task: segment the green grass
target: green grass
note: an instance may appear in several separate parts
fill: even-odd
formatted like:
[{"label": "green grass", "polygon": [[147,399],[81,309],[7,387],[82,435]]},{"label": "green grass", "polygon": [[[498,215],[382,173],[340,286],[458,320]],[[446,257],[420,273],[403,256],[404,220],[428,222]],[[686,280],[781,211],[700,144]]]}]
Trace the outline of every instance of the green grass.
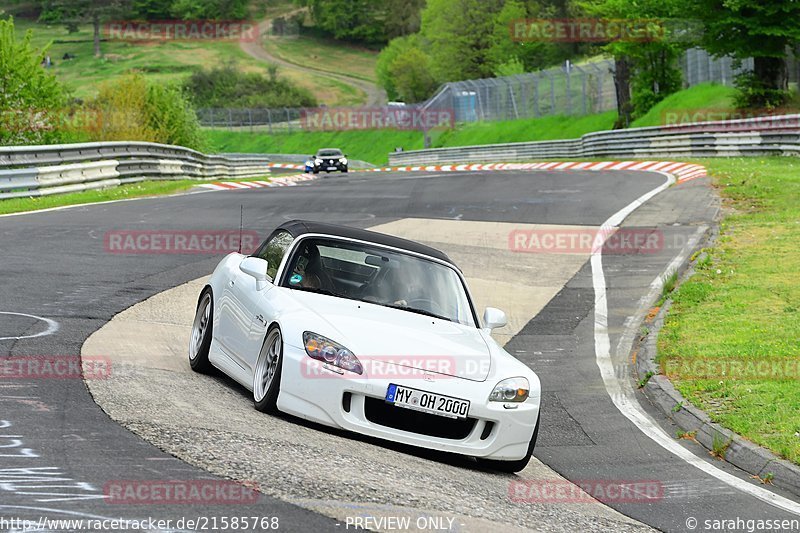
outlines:
[{"label": "green grass", "polygon": [[423,148],[422,133],[414,131],[377,130],[362,130],[327,132],[301,132],[270,135],[265,132],[255,133],[208,129],[207,133],[211,152],[280,153],[305,154],[314,154],[318,148],[333,147],[342,149],[351,159],[358,159],[377,164],[385,164],[388,160],[388,153],[398,146],[403,146],[406,150]]},{"label": "green grass", "polygon": [[350,77],[372,82],[376,81],[375,67],[378,55],[377,51],[357,47],[307,34],[302,34],[296,37],[279,37],[263,39],[264,47],[273,55],[293,64],[326,72],[341,74],[345,74]]},{"label": "green grass", "polygon": [[500,143],[565,139],[577,138],[587,133],[601,130],[612,129],[616,116],[616,112],[612,111],[605,113],[578,117],[550,116],[540,118],[498,122],[480,122],[467,125],[460,128],[442,133],[434,142],[434,147],[443,147]]},{"label": "green grass", "polygon": [[705,83],[680,91],[669,96],[650,109],[648,113],[633,122],[630,127],[657,126],[679,122],[687,122],[725,119],[724,114],[734,112],[733,100],[735,89],[717,84]]},{"label": "green grass", "polygon": [[[306,132],[282,133],[271,135],[264,131],[256,132],[217,130],[207,130],[211,152],[233,151],[259,153],[288,153],[311,154],[321,147],[339,147],[351,157],[380,165],[388,163],[388,153],[401,146],[406,150],[423,149],[423,137],[420,131],[375,130],[359,130],[328,132]],[[464,126],[456,130],[433,133],[433,147],[443,147],[500,142],[530,141],[578,137],[587,132],[608,128],[613,124],[615,113],[608,113],[570,119],[558,116],[516,121],[476,123]]]},{"label": "green grass", "polygon": [[673,293],[674,302],[659,338],[659,362],[670,371],[669,376],[687,399],[710,414],[713,420],[795,463],[800,463],[800,370],[783,379],[769,373],[764,377],[731,373],[711,379],[696,379],[697,373],[678,363],[711,363],[720,361],[793,363],[795,369],[800,369],[800,217],[800,159],[775,157],[766,159],[744,158],[704,160],[730,211],[721,224],[721,237],[714,247],[706,250],[709,257],[696,265],[696,274]]},{"label": "green grass", "polygon": [[[212,149],[216,151],[236,151],[270,153],[311,153],[321,146],[342,147],[351,157],[380,165],[388,163],[388,152],[401,145],[406,150],[422,149],[423,145],[422,133],[390,130],[370,131],[313,132],[279,133],[271,135],[263,131],[259,132],[209,130]],[[581,116],[565,116],[559,115],[499,122],[478,122],[460,126],[456,129],[432,133],[432,144],[434,148],[514,142],[525,142],[577,138],[587,133],[611,129],[616,119],[616,112],[611,111],[603,113]],[[717,113],[731,108],[733,89],[715,84],[701,84],[670,96],[632,126],[659,125],[667,112],[710,110]],[[705,115],[697,112],[696,117],[702,119]],[[719,119],[718,115],[711,115],[710,119]]]},{"label": "green grass", "polygon": [[[64,26],[40,24],[29,20],[17,18],[15,24],[19,39],[27,29],[33,30],[33,44],[40,48],[52,42],[48,52],[53,62],[52,72],[72,91],[74,96],[84,99],[96,95],[100,83],[119,77],[131,70],[140,70],[147,78],[163,83],[179,83],[196,70],[207,66],[233,62],[241,71],[267,74],[267,64],[251,57],[242,50],[237,41],[155,41],[151,42],[113,41],[102,41],[101,46],[103,57],[95,58],[90,25],[80,26],[78,32],[69,34]],[[318,101],[330,105],[351,105],[363,102],[366,96],[361,90],[340,81],[321,77],[311,80],[308,75],[287,69],[278,69],[280,75],[311,91]],[[76,57],[71,60],[61,60],[66,52]]]},{"label": "green grass", "polygon": [[199,181],[189,180],[178,180],[174,181],[147,181],[115,187],[49,196],[0,200],[0,214],[5,214],[45,209],[64,206],[124,199],[131,198],[169,194],[189,189],[198,185]]}]

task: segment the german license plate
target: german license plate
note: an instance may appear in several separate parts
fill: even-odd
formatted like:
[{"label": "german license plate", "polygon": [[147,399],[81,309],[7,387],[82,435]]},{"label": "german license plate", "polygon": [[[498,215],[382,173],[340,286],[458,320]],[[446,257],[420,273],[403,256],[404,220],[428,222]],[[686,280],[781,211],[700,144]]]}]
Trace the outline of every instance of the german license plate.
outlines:
[{"label": "german license plate", "polygon": [[463,419],[467,417],[469,410],[469,401],[402,386],[390,384],[388,388],[385,400],[395,406],[414,410],[455,419]]},{"label": "german license plate", "polygon": [[334,166],[329,166],[328,168],[327,166],[327,170],[335,170],[338,168]]}]

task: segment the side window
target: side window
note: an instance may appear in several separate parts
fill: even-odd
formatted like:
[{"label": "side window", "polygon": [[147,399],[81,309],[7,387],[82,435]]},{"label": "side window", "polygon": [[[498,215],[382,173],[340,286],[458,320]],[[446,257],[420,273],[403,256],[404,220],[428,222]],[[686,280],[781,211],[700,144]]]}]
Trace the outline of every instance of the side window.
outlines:
[{"label": "side window", "polygon": [[285,254],[294,239],[289,232],[283,230],[278,232],[258,249],[253,255],[267,261],[268,265],[267,275],[274,280],[276,276],[278,268]]}]

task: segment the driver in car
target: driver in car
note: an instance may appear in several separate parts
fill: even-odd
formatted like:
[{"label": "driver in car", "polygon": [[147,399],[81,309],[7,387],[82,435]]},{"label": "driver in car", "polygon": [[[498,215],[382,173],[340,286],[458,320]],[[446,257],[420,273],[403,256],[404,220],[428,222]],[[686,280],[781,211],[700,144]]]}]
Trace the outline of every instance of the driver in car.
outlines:
[{"label": "driver in car", "polygon": [[304,288],[317,289],[324,289],[331,290],[324,282],[329,279],[324,271],[320,254],[318,248],[313,242],[309,242],[305,246],[303,250],[298,256],[294,266],[290,280],[290,284]]}]

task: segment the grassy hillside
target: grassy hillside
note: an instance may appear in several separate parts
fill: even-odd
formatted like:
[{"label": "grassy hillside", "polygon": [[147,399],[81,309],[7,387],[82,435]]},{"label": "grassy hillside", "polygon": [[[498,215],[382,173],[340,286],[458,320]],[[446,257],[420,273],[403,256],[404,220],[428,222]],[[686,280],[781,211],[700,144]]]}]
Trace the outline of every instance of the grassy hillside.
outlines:
[{"label": "grassy hillside", "polygon": [[269,135],[268,133],[255,133],[220,130],[207,130],[211,152],[281,153],[310,154],[323,147],[334,147],[342,149],[350,158],[362,160],[377,164],[385,164],[388,160],[388,153],[400,145],[406,150],[423,149],[423,139],[421,133],[416,131],[370,130],[331,132],[304,132],[288,134]]},{"label": "grassy hillside", "polygon": [[344,45],[342,43],[306,34],[295,37],[281,38],[266,38],[263,42],[265,49],[275,56],[293,64],[321,71],[338,74],[345,73],[350,77],[372,82],[376,82],[375,68],[378,52],[364,48]]},{"label": "grassy hillside", "polygon": [[632,123],[631,127],[640,127],[664,125],[666,121],[674,124],[676,120],[683,122],[689,122],[696,119],[700,121],[722,119],[721,115],[734,111],[733,100],[736,91],[733,88],[716,84],[706,83],[672,94],[652,108],[649,112]]},{"label": "grassy hillside", "polygon": [[[19,39],[27,29],[33,30],[33,43],[40,48],[50,43],[49,54],[53,63],[52,71],[79,99],[96,95],[98,84],[117,77],[132,69],[142,71],[147,78],[162,82],[179,82],[197,68],[233,63],[242,71],[266,74],[268,63],[255,59],[242,50],[238,41],[119,41],[102,41],[101,46],[103,57],[95,58],[94,53],[91,26],[80,26],[77,32],[70,34],[64,26],[40,24],[29,20],[16,18],[15,23]],[[320,103],[331,105],[353,105],[364,101],[365,93],[357,88],[341,81],[323,77],[316,77],[287,68],[279,68],[279,75],[310,91]],[[349,65],[357,65],[354,75],[362,78],[364,61],[347,60],[338,64],[345,72]],[[282,46],[290,50],[295,39],[283,39]],[[310,43],[302,43],[304,51],[314,50]],[[71,54],[75,59],[63,60],[65,54]],[[360,57],[362,53],[356,52],[354,57]]]},{"label": "grassy hillside", "polygon": [[[392,130],[369,131],[313,132],[300,132],[272,135],[256,133],[209,130],[210,144],[213,150],[222,151],[230,150],[269,153],[311,153],[321,146],[337,146],[347,150],[352,157],[383,165],[388,161],[388,152],[401,145],[406,151],[423,148],[422,132],[400,132]],[[617,112],[611,111],[605,113],[575,117],[555,116],[499,122],[479,122],[461,126],[456,129],[433,134],[432,144],[433,148],[458,146],[577,138],[589,132],[612,129]],[[734,89],[716,84],[702,84],[673,94],[657,105],[648,113],[633,123],[631,127],[658,126],[670,120],[719,120],[724,113],[734,111],[733,102]]]},{"label": "grassy hillside", "polygon": [[[311,153],[320,147],[337,147],[342,149],[351,157],[380,165],[388,163],[388,153],[401,146],[405,150],[423,149],[423,137],[421,132],[388,130],[323,132],[301,132],[271,135],[264,133],[239,132],[223,130],[207,130],[211,150],[220,152],[231,151],[262,153]],[[608,129],[614,124],[615,112],[570,119],[559,116],[504,122],[491,122],[470,124],[451,131],[433,133],[433,147],[444,147],[482,144],[575,138],[592,131]]]}]

